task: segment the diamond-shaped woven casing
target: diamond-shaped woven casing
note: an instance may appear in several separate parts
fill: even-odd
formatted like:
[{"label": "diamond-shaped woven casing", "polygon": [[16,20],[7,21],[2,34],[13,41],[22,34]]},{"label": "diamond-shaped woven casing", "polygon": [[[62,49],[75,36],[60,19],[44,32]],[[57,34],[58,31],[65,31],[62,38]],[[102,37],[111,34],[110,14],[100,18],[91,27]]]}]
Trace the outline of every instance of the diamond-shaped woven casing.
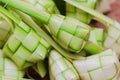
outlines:
[{"label": "diamond-shaped woven casing", "polygon": [[49,69],[50,75],[49,73],[50,77],[50,80],[80,80],[78,75],[76,71],[70,62],[58,53],[57,51],[53,50],[50,52],[49,59]]},{"label": "diamond-shaped woven casing", "polygon": [[106,48],[110,48],[114,50],[120,58],[120,24],[116,22],[115,25],[116,26],[110,26],[107,31],[108,31],[106,37],[104,41],[104,45]]},{"label": "diamond-shaped woven casing", "polygon": [[[10,20],[6,18],[8,17],[6,17],[0,13],[0,48],[2,48],[10,35],[12,25],[12,21],[10,24]],[[1,17],[1,15],[2,15],[2,16]],[[5,19],[4,20],[4,18],[5,18]],[[6,21],[6,19],[7,19],[7,20]]]},{"label": "diamond-shaped woven casing", "polygon": [[16,63],[13,63],[10,59],[6,58],[4,58],[2,50],[0,50],[0,80],[10,80],[8,79],[15,80],[21,80],[18,78],[22,78],[24,76],[24,72],[21,70],[19,70],[15,64]]},{"label": "diamond-shaped woven casing", "polygon": [[[92,16],[85,12],[67,3],[66,4],[66,15],[69,16],[74,17],[81,21],[85,23],[89,23],[91,19]],[[76,0],[76,2],[77,2],[81,5],[82,5],[86,7],[88,7],[92,9],[95,9],[96,7],[97,0]]]},{"label": "diamond-shaped woven casing", "polygon": [[67,17],[65,17],[61,15],[52,15],[50,19],[49,20],[48,27],[50,28],[48,28],[52,36],[59,45],[61,45],[63,48],[73,52],[77,52],[81,51],[81,49],[85,46],[86,42],[87,41],[89,36],[90,30],[89,26],[84,24],[73,18]]},{"label": "diamond-shaped woven casing", "polygon": [[73,62],[73,64],[79,73],[82,79],[83,80],[119,80],[118,77],[119,79],[120,71],[120,65],[117,55],[116,57],[116,53],[115,53],[110,49],[108,50],[102,52],[102,53],[95,55],[87,57],[86,60],[77,60]]},{"label": "diamond-shaped woven casing", "polygon": [[24,68],[29,66],[34,63],[38,62],[40,60],[44,60],[51,46],[48,42],[41,37],[33,30],[23,23],[21,21],[20,25],[22,26],[17,26],[16,24],[15,30],[13,34],[6,43],[3,49],[3,50],[7,56],[8,56],[16,63],[19,68]]}]

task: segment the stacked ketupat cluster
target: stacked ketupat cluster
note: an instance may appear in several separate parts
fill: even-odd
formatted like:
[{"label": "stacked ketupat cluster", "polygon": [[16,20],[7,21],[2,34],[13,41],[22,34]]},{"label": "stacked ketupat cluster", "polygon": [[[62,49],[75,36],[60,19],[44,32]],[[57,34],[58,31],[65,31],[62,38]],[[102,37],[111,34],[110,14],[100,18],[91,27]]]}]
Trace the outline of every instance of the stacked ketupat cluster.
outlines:
[{"label": "stacked ketupat cluster", "polygon": [[[49,71],[50,79],[53,80],[81,80],[79,79],[88,80],[107,80],[111,79],[118,80],[119,76],[120,66],[118,59],[115,52],[111,50],[107,50],[103,51],[103,49],[97,47],[101,46],[104,47],[102,46],[103,40],[103,29],[97,29],[95,28],[91,29],[90,26],[78,21],[78,20],[58,14],[52,14],[57,8],[54,7],[50,8],[50,13],[49,10],[49,6],[51,5],[44,4],[46,5],[42,4],[46,2],[42,1],[36,0],[25,0],[22,1],[10,0],[8,2],[4,0],[0,0],[1,2],[6,3],[6,4],[24,12],[35,18],[41,22],[39,23],[45,24],[47,29],[50,34],[54,39],[58,44],[54,43],[51,39],[53,39],[48,37],[48,35],[45,36],[45,33],[39,32],[42,28],[38,28],[37,24],[33,24],[34,21],[30,17],[31,20],[26,21],[27,19],[20,16],[19,19],[16,15],[12,15],[10,11],[0,6],[0,13],[4,14],[8,17],[14,22],[15,22],[15,28],[13,34],[10,36],[3,49],[4,53],[14,61],[20,69],[23,69],[28,67],[40,61],[40,65],[36,65],[38,67],[41,65],[44,66],[42,60],[44,60],[47,55],[48,55],[49,61]],[[75,57],[77,56],[70,57],[73,55],[67,56],[67,55],[72,53],[67,53],[69,52],[76,53],[80,53],[82,49],[83,50],[87,51],[85,52],[91,51],[91,54],[95,54],[97,55],[92,55],[89,57],[82,57],[83,60],[74,60],[79,58],[81,58],[81,57]],[[46,73],[45,72],[47,71],[41,70],[40,70],[39,74],[43,77],[44,77]],[[118,29],[112,30],[114,29],[109,28],[109,33],[111,36],[113,31],[113,33]],[[81,5],[82,9],[78,6],[76,6],[82,10],[86,9],[87,9],[89,13],[89,10],[92,10]],[[52,50],[49,54],[49,55],[47,54],[52,46],[52,47],[57,50]],[[91,16],[90,14],[86,13],[87,11],[85,10],[84,13],[87,14],[83,16],[83,17],[87,15]],[[70,5],[72,0],[64,0],[67,1]],[[100,20],[102,20],[98,18],[102,16],[97,16],[99,17],[95,17],[95,19]],[[39,69],[44,69],[44,67],[40,67]],[[112,39],[116,40],[116,36]],[[62,47],[58,47],[58,45],[59,44]],[[75,6],[80,3],[75,3],[76,4]],[[119,33],[116,32],[118,35],[119,37]],[[74,5],[74,0],[72,5]],[[22,19],[26,19],[24,20],[22,22]],[[101,33],[96,33],[99,31]],[[62,48],[66,49],[64,50],[64,52]],[[99,51],[95,51],[93,50],[98,50]],[[105,23],[104,21],[101,22]],[[47,1],[49,0],[44,0]],[[29,5],[32,4],[31,6]]]},{"label": "stacked ketupat cluster", "polygon": [[[37,61],[44,60],[46,57],[48,52],[51,47],[51,45],[43,38],[34,31],[36,30],[34,30],[27,25],[27,24],[23,22],[21,18],[17,17],[14,14],[14,16],[9,12],[5,15],[9,16],[10,16],[10,17],[15,23],[15,28],[13,34],[11,35],[6,43],[3,48],[3,52],[13,60],[17,65],[20,69],[23,69],[30,66],[34,63],[39,62]],[[23,56],[24,54],[24,58]]]},{"label": "stacked ketupat cluster", "polygon": [[3,49],[4,53],[10,57],[20,68],[25,68],[29,66],[33,63],[35,63],[40,60],[44,60],[47,55],[48,52],[50,47],[49,43],[45,42],[47,41],[42,38],[43,37],[38,36],[38,34],[33,30],[26,25],[22,22],[20,24],[15,26],[15,29],[13,35],[11,35],[9,39],[6,43]]},{"label": "stacked ketupat cluster", "polygon": [[[51,46],[48,42],[38,35],[36,32],[23,22],[22,22],[20,18],[19,18],[20,16],[16,14],[16,13],[12,11],[12,8],[8,8],[10,12],[12,12],[13,13],[15,17],[12,17],[13,21],[14,21],[18,24],[15,24],[15,28],[14,33],[12,30],[11,32],[13,33],[10,37],[5,45],[3,49],[4,53],[14,61],[17,65],[19,69],[23,69],[30,66],[34,63],[41,61],[39,60],[44,60],[47,55],[48,52]],[[45,0],[40,3],[37,3],[41,1],[39,0],[28,0],[30,1],[25,1],[28,2],[30,4],[34,5],[34,6],[37,10],[42,8],[43,6],[47,5],[46,8],[41,9],[44,11],[54,12],[58,13],[57,8],[55,6],[54,2],[51,0],[47,0],[45,1]],[[9,34],[12,26],[13,29],[13,25],[11,26],[12,23],[9,18],[6,18],[6,16],[4,16],[1,12],[1,16],[5,18],[7,20],[5,21],[5,20],[1,18],[1,28],[0,30],[2,31],[1,33],[1,41],[2,41],[2,40],[7,40],[8,35],[9,36],[8,32]],[[46,71],[42,71],[44,72],[40,74],[40,75],[44,77],[45,74],[42,74]],[[1,46],[2,48],[3,44],[6,42],[4,41],[4,43],[3,42],[2,42],[1,42]],[[11,24],[9,26],[7,22],[7,21]],[[46,2],[46,4],[44,4],[42,3]],[[5,27],[6,31],[4,29]],[[9,30],[9,31],[7,30],[8,28]],[[21,56],[25,55],[24,56],[24,57]],[[37,65],[38,67],[40,66],[38,65]],[[2,34],[5,33],[4,35]],[[49,9],[46,9],[47,8]],[[7,24],[4,24],[5,23]]]}]

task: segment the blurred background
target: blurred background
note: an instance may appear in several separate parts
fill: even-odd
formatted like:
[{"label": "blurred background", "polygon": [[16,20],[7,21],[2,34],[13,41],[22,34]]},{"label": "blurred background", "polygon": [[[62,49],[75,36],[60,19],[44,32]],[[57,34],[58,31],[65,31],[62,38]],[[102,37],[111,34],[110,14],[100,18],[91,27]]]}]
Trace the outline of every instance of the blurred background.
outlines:
[{"label": "blurred background", "polygon": [[[107,10],[104,14],[115,20],[118,20],[116,21],[120,22],[120,0],[107,0],[105,1],[110,1],[110,2],[109,6],[110,4],[109,10]],[[104,26],[102,24],[95,21],[92,21],[91,25],[93,25],[97,27],[103,27],[104,29]],[[101,6],[105,7],[105,5],[103,6],[102,4]]]}]

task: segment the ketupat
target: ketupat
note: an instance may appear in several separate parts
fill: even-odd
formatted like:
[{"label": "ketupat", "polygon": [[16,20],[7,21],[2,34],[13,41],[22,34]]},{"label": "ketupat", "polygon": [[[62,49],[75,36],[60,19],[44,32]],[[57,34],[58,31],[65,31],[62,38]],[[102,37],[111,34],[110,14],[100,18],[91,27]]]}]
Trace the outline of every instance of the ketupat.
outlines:
[{"label": "ketupat", "polygon": [[4,55],[3,51],[0,49],[0,80],[11,80],[9,79],[14,80],[19,80],[24,77],[25,73],[25,70],[19,70],[16,65],[16,64],[12,62],[9,58],[5,58]]},{"label": "ketupat", "polygon": [[[68,3],[66,3],[66,15],[72,17],[73,17],[85,23],[89,24],[92,18],[92,16],[91,15],[87,13],[82,10],[79,9],[74,6],[73,6]],[[75,0],[80,4],[78,5],[83,5],[84,6],[92,9],[96,9],[97,1],[98,0]]]},{"label": "ketupat", "polygon": [[[22,69],[28,67],[34,63],[35,63],[40,60],[44,60],[47,55],[48,52],[51,47],[52,46],[41,37],[32,29],[27,25],[20,19],[14,16],[8,12],[8,15],[6,16],[11,15],[11,19],[15,21],[16,22],[15,29],[13,33],[8,40],[5,45],[3,49],[4,53],[8,56],[16,63],[18,67]],[[7,11],[6,9],[5,11]],[[24,58],[23,56],[24,54]]]},{"label": "ketupat", "polygon": [[86,12],[92,15],[93,17],[94,15],[94,19],[100,22],[106,26],[107,30],[106,31],[107,35],[105,36],[104,43],[103,44],[105,48],[110,48],[113,49],[120,57],[120,48],[119,50],[120,46],[119,43],[120,43],[119,39],[120,40],[119,36],[120,38],[120,31],[119,33],[120,29],[120,24],[116,21],[104,15],[99,12],[96,11],[80,5],[75,1],[73,0],[64,0],[67,2],[72,5],[76,6],[76,7],[81,9]]},{"label": "ketupat", "polygon": [[[33,68],[42,78],[46,76],[47,72],[47,70],[44,63],[42,62],[44,61],[38,61],[37,63],[33,65]],[[12,8],[12,13],[18,14],[16,15],[19,16],[21,18],[22,18],[23,21],[27,24],[30,26],[30,24],[33,25],[33,26],[37,25],[29,15],[28,17],[28,15],[16,10],[13,10]],[[10,10],[11,12],[11,9]],[[29,20],[28,21],[28,19],[29,19]],[[41,27],[41,26],[40,25],[40,27]],[[50,46],[50,45],[49,44],[49,46]],[[33,74],[34,74],[34,73],[33,72]],[[29,23],[29,24],[28,24],[28,23]]]},{"label": "ketupat", "polygon": [[18,67],[22,69],[30,66],[34,63],[38,62],[40,60],[44,60],[47,55],[48,52],[50,47],[48,43],[42,38],[35,33],[36,32],[32,30],[32,29],[24,27],[26,26],[19,27],[21,26],[15,26],[15,30],[13,34],[13,36],[12,34],[6,43],[3,49],[4,53],[8,56],[16,63]]},{"label": "ketupat", "polygon": [[13,30],[14,25],[13,24],[13,23],[9,18],[4,15],[0,13],[0,48],[4,48],[3,47],[8,38],[11,34]]},{"label": "ketupat", "polygon": [[52,50],[50,53],[49,58],[49,70],[50,80],[80,80],[80,78],[77,72],[74,68],[72,64],[65,58],[59,54],[56,50]]},{"label": "ketupat", "polygon": [[[67,50],[74,52],[80,52],[86,44],[87,41],[89,36],[90,30],[89,32],[89,27],[83,24],[75,19],[67,17],[61,16],[62,15],[55,16],[57,15],[52,15],[52,17],[50,19],[48,26],[50,26],[49,29],[53,37],[57,43]],[[58,23],[59,20],[59,25]]]},{"label": "ketupat", "polygon": [[119,80],[120,70],[120,64],[118,58],[118,57],[115,52],[110,49],[106,50],[96,55],[93,55],[88,57],[87,56],[85,60],[77,60],[73,61],[73,64],[79,73],[80,76],[82,80]]}]

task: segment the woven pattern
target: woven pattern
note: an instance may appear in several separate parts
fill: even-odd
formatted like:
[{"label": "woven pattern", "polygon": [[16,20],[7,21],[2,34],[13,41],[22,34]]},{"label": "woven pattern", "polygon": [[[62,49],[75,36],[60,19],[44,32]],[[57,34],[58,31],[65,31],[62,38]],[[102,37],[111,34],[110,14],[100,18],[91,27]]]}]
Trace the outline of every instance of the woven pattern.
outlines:
[{"label": "woven pattern", "polygon": [[75,67],[76,67],[77,71],[79,71],[80,77],[81,75],[82,80],[118,80],[120,73],[119,74],[120,70],[120,64],[118,59],[115,53],[111,50],[107,50],[97,55],[94,55],[86,58],[86,60],[81,60],[75,61],[73,62]]},{"label": "woven pattern", "polygon": [[76,52],[82,51],[81,50],[84,46],[86,43],[86,42],[88,39],[90,31],[89,26],[82,23],[75,19],[69,17],[65,17],[60,15],[52,15],[49,21],[48,27],[49,25],[49,30],[51,33],[53,37],[59,44],[60,45],[64,48],[71,51]]},{"label": "woven pattern", "polygon": [[45,41],[42,37],[38,36],[38,34],[26,25],[25,24],[21,22],[20,25],[22,26],[16,26],[15,29],[14,33],[9,39],[5,45],[3,49],[3,50],[7,56],[8,56],[17,64],[19,68],[24,68],[29,66],[34,63],[38,62],[40,60],[44,60],[51,46],[50,44]]},{"label": "woven pattern", "polygon": [[8,38],[8,37],[10,34],[11,29],[11,25],[6,21],[2,18],[0,16],[0,48],[2,48]]},{"label": "woven pattern", "polygon": [[33,5],[36,10],[40,12],[43,11],[45,11],[49,13],[59,13],[59,11],[58,11],[56,6],[54,2],[52,1],[54,0],[22,0]]},{"label": "woven pattern", "polygon": [[46,8],[46,12],[53,13],[59,13],[59,12],[53,0],[38,0],[38,4],[41,4],[42,5],[45,10]]},{"label": "woven pattern", "polygon": [[49,59],[49,70],[51,74],[50,73],[51,79],[52,80],[79,80],[79,77],[77,73],[70,62],[60,55],[57,51],[53,50],[50,52]]},{"label": "woven pattern", "polygon": [[4,58],[3,55],[3,53],[1,49],[0,52],[0,80],[10,80],[8,79],[15,80],[19,80],[19,78],[21,78],[24,76],[24,72],[22,70],[18,70],[17,66],[10,60],[8,58]]},{"label": "woven pattern", "polygon": [[89,40],[90,41],[100,46],[103,46],[103,42],[104,38],[103,40],[104,30],[100,28],[91,28],[91,30]]},{"label": "woven pattern", "polygon": [[106,48],[110,48],[113,49],[120,57],[120,27],[119,29],[120,25],[119,23],[115,23],[115,26],[117,27],[111,26],[109,27],[107,37],[105,38],[104,45]]},{"label": "woven pattern", "polygon": [[[91,19],[91,15],[90,15],[87,13],[71,5],[67,3],[66,4],[66,15],[69,16],[74,17],[81,21],[85,23],[89,23]],[[76,0],[79,4],[90,8],[93,9],[95,9],[97,1],[98,0]]]}]

